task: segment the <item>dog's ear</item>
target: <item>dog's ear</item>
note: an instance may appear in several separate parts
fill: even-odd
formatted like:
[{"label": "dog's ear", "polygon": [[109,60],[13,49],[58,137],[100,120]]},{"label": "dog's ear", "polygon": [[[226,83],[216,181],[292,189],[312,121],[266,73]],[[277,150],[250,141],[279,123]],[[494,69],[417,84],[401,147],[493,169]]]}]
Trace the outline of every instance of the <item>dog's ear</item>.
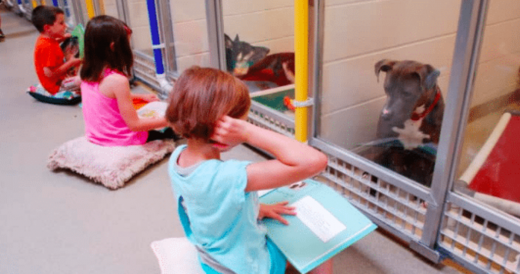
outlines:
[{"label": "dog's ear", "polygon": [[225,48],[230,49],[232,49],[233,45],[233,42],[231,38],[226,34],[225,35]]},{"label": "dog's ear", "polygon": [[375,72],[377,79],[378,83],[379,81],[379,75],[380,71],[382,71],[386,72],[392,69],[393,66],[395,65],[396,61],[387,59],[382,59],[375,64]]},{"label": "dog's ear", "polygon": [[420,77],[421,85],[425,90],[429,90],[435,87],[438,78],[440,74],[440,71],[428,64],[426,64],[416,72],[419,76]]}]

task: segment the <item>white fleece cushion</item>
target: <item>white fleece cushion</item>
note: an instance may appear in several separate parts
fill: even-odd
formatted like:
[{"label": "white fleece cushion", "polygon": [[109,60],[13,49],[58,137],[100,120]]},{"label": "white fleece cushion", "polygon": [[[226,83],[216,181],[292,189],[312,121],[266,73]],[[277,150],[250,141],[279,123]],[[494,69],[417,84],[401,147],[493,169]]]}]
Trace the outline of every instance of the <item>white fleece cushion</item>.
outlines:
[{"label": "white fleece cushion", "polygon": [[65,143],[54,150],[49,157],[47,167],[52,170],[60,169],[68,169],[85,176],[97,183],[99,183],[110,189],[114,190],[121,187],[134,176],[149,166],[159,161],[174,150],[176,144],[171,140],[158,140],[146,143],[142,145],[119,147],[107,147],[101,146],[91,143],[84,137],[79,137]]},{"label": "white fleece cushion", "polygon": [[162,274],[205,274],[201,267],[197,256],[197,252],[194,246],[184,237],[179,238],[169,238],[158,241],[151,242],[151,247],[158,260],[161,271]]}]

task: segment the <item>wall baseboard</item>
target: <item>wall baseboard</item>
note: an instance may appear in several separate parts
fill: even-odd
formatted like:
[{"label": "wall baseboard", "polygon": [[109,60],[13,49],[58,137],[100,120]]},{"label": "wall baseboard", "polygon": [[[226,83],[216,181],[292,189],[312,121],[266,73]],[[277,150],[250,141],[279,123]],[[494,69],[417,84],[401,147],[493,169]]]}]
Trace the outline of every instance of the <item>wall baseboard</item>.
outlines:
[{"label": "wall baseboard", "polygon": [[470,109],[468,123],[472,122],[487,115],[495,112],[514,102],[520,102],[520,89],[518,89],[513,92],[496,98],[492,100],[482,104],[475,106]]}]

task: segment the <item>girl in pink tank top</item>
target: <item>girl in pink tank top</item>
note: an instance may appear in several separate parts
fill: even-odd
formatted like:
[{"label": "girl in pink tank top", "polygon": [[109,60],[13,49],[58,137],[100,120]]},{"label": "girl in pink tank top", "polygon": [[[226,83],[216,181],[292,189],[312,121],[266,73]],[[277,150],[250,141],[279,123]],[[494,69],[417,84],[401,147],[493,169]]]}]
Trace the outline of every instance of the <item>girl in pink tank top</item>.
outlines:
[{"label": "girl in pink tank top", "polygon": [[[152,135],[148,132],[154,129],[168,127],[165,117],[145,118],[139,118],[132,101],[136,97],[148,102],[159,100],[156,95],[150,94],[131,94],[128,80],[133,64],[133,55],[129,41],[131,31],[125,23],[111,16],[102,15],[93,18],[88,22],[85,33],[84,57],[80,75],[83,81],[81,86],[86,136],[90,142],[104,146],[121,146],[140,145],[150,140]],[[165,134],[173,136],[173,132],[170,130]],[[161,137],[153,136],[156,140]]]}]

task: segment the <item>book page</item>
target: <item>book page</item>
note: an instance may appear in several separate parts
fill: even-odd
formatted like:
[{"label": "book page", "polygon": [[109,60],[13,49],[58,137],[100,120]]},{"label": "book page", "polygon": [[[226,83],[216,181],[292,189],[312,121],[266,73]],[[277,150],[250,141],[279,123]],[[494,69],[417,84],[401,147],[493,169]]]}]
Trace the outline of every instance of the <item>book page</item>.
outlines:
[{"label": "book page", "polygon": [[261,197],[273,190],[275,189],[267,189],[265,190],[261,190],[257,191],[259,197]]},{"label": "book page", "polygon": [[304,196],[304,197],[290,205],[296,207],[296,217],[300,219],[314,234],[324,242],[326,242],[333,238],[347,227],[342,223],[317,201],[310,196]]},{"label": "book page", "polygon": [[167,104],[166,102],[155,101],[147,104],[138,110],[137,111],[137,112],[140,117],[148,117],[146,118],[159,117],[164,116],[165,112],[166,112]]}]

